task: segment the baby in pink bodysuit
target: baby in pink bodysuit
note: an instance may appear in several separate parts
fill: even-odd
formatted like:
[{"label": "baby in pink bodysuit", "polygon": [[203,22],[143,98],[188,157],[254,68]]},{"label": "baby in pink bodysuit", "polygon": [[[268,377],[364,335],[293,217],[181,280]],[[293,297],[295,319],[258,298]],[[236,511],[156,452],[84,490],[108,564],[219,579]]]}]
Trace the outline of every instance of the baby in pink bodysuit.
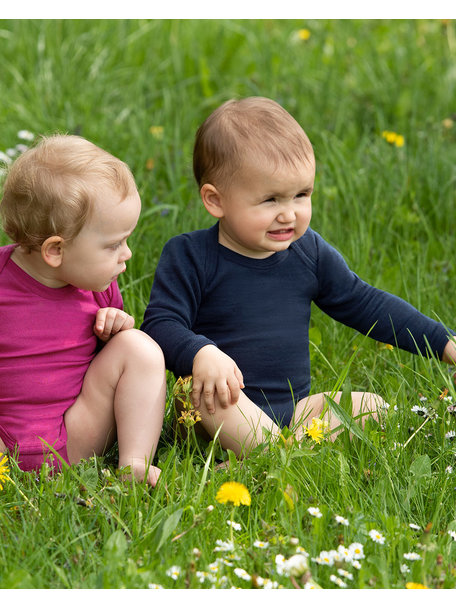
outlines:
[{"label": "baby in pink bodysuit", "polygon": [[133,476],[154,486],[161,470],[151,465],[162,427],[166,392],[166,379],[163,355],[157,344],[145,334],[134,328],[134,319],[123,310],[117,278],[124,271],[132,253],[126,243],[138,221],[141,204],[133,176],[125,163],[81,137],[56,135],[42,139],[36,146],[26,151],[11,165],[4,185],[0,211],[4,230],[15,244],[0,248],[0,452],[10,451],[23,470],[39,469],[46,459],[57,467],[60,463],[49,446],[69,464],[103,453],[118,439],[119,468],[129,467]]}]

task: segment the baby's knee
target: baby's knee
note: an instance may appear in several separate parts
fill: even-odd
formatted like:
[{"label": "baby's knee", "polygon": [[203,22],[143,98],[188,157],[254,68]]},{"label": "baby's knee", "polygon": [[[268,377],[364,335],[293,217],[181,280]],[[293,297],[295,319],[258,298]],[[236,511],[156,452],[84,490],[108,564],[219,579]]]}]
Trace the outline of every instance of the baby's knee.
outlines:
[{"label": "baby's knee", "polygon": [[111,340],[112,346],[116,348],[122,358],[128,363],[153,365],[155,367],[159,367],[164,369],[165,365],[163,352],[157,343],[145,333],[140,330],[134,329],[130,329],[117,333]]}]

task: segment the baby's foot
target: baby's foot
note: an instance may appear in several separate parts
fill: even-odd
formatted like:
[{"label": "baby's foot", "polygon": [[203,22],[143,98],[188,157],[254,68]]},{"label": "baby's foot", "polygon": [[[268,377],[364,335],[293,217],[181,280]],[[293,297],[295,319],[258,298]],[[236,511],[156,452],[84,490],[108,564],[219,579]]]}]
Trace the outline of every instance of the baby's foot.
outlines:
[{"label": "baby's foot", "polygon": [[153,466],[147,466],[145,460],[140,458],[132,458],[129,465],[120,468],[122,479],[131,481],[132,476],[140,483],[145,482],[153,487],[155,487],[161,472],[160,468]]}]

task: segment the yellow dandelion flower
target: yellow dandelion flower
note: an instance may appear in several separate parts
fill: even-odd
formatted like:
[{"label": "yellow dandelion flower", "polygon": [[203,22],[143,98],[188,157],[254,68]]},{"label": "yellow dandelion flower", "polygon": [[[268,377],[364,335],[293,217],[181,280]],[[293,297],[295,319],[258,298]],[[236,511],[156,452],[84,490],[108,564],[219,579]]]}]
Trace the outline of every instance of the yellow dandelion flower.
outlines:
[{"label": "yellow dandelion flower", "polygon": [[149,130],[149,131],[155,139],[159,140],[163,139],[164,127],[162,126],[151,126]]},{"label": "yellow dandelion flower", "polygon": [[300,29],[299,29],[297,34],[299,39],[305,41],[309,40],[311,33],[308,29],[304,28]]},{"label": "yellow dandelion flower", "polygon": [[406,588],[409,589],[428,589],[430,588],[422,584],[413,582],[409,582],[407,583],[406,584]]},{"label": "yellow dandelion flower", "polygon": [[313,418],[310,426],[305,428],[306,434],[311,437],[311,439],[317,443],[320,443],[324,436],[329,425],[327,421],[322,420],[318,418]]},{"label": "yellow dandelion flower", "polygon": [[0,452],[0,490],[3,489],[3,485],[5,481],[9,480],[9,475],[8,477],[9,470],[8,463],[8,459],[7,455]]},{"label": "yellow dandelion flower", "polygon": [[403,147],[405,143],[405,140],[404,136],[391,131],[384,130],[382,133],[382,137],[389,143],[396,146],[397,147]]},{"label": "yellow dandelion flower", "polygon": [[225,504],[223,503],[231,502],[234,506],[238,506],[241,504],[249,506],[251,503],[251,497],[247,488],[244,484],[237,482],[226,482],[220,487],[215,499],[220,503]]}]

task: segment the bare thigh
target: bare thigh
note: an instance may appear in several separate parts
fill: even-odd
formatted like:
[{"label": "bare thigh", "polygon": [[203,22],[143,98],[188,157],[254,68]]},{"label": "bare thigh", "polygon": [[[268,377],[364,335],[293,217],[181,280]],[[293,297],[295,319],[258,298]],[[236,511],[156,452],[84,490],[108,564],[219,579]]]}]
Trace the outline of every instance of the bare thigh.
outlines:
[{"label": "bare thigh", "polygon": [[5,453],[6,451],[6,447],[1,438],[0,439],[0,453]]},{"label": "bare thigh", "polygon": [[[144,369],[144,376],[150,373],[150,368],[162,359],[162,354],[155,342],[138,330],[132,329],[115,334],[92,361],[86,373],[81,393],[73,405],[65,414],[65,423],[68,435],[67,450],[70,462],[74,463],[94,455],[101,455],[112,445],[116,438],[116,402],[125,398],[119,381],[128,365],[134,365],[138,372]],[[142,428],[137,426],[138,442],[141,436]]]}]

